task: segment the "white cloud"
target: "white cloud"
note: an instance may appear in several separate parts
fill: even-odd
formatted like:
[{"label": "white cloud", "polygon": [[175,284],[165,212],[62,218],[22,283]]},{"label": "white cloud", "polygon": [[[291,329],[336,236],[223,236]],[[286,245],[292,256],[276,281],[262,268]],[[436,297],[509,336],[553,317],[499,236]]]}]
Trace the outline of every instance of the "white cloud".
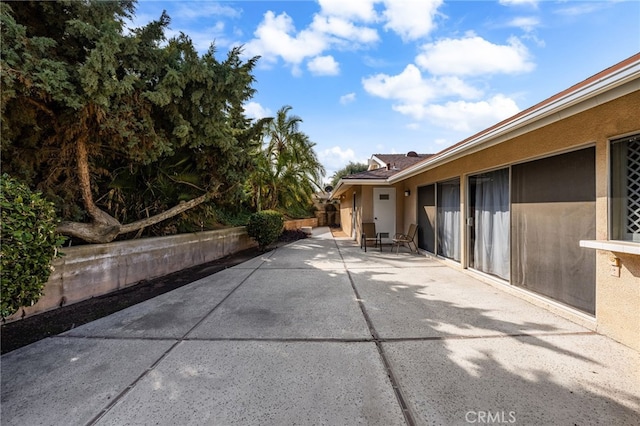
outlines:
[{"label": "white cloud", "polygon": [[[440,127],[466,133],[479,130],[493,124],[518,112],[519,110],[514,100],[503,95],[497,95],[485,100],[478,100],[483,95],[481,91],[469,85],[458,76],[437,76],[433,77],[423,76],[419,69],[414,65],[410,64],[400,74],[392,76],[380,74],[363,79],[363,87],[370,94],[385,99],[394,100],[393,110],[409,117],[418,122],[428,121]],[[417,123],[410,123],[409,128],[417,129]]]},{"label": "white cloud", "polygon": [[571,16],[577,16],[594,13],[606,7],[611,3],[603,2],[585,2],[576,4],[568,3],[572,5],[565,7],[561,7],[553,12],[560,15]]},{"label": "white cloud", "polygon": [[338,75],[340,71],[339,65],[332,56],[319,56],[314,58],[308,62],[307,66],[310,72],[315,75]]},{"label": "white cloud", "polygon": [[506,45],[496,45],[478,36],[470,35],[461,39],[445,39],[432,43],[427,44],[422,47],[423,52],[416,57],[416,62],[422,69],[437,75],[474,75],[504,73],[508,74],[532,71],[535,65],[530,60],[530,54],[525,45],[516,37],[511,37]]},{"label": "white cloud", "polygon": [[400,35],[404,41],[409,41],[418,39],[429,35],[435,28],[435,20],[438,8],[442,5],[443,0],[408,1],[400,0],[385,0],[384,4],[387,8],[383,11],[383,15],[386,20],[385,28],[393,31]]},{"label": "white cloud", "polygon": [[519,28],[526,32],[530,32],[540,25],[540,20],[536,17],[515,17],[507,23],[507,26]]},{"label": "white cloud", "polygon": [[399,74],[394,76],[390,76],[386,74],[378,74],[370,77],[364,78],[362,82],[365,90],[371,94],[386,99],[397,99],[409,102],[421,103],[433,98],[434,94],[430,87],[424,84],[420,70],[414,64],[410,64]]},{"label": "white cloud", "polygon": [[194,19],[212,16],[220,16],[232,18],[239,18],[242,13],[242,9],[236,9],[230,6],[219,3],[207,1],[201,2],[181,2],[173,14],[173,18]]},{"label": "white cloud", "polygon": [[535,7],[537,7],[539,0],[500,0],[499,3],[506,6],[510,6],[529,5]]},{"label": "white cloud", "polygon": [[468,133],[477,131],[490,126],[511,116],[519,112],[519,109],[514,100],[503,95],[497,95],[487,100],[478,102],[453,101],[440,105],[406,105],[394,106],[393,109],[404,114],[410,115],[416,119],[426,119],[439,126],[457,131]]},{"label": "white cloud", "polygon": [[[378,33],[374,29],[358,26],[352,22],[340,16],[314,15],[312,23],[307,27],[299,31],[295,28],[293,19],[284,12],[278,15],[271,11],[264,13],[262,22],[258,26],[254,33],[254,38],[244,45],[244,52],[248,57],[261,56],[263,64],[275,64],[281,59],[287,64],[292,66],[293,75],[299,75],[301,71],[299,65],[306,59],[320,56],[331,48],[356,49],[379,41]],[[336,66],[332,72],[336,72]]]},{"label": "white cloud", "polygon": [[244,105],[245,115],[249,118],[258,119],[273,116],[273,114],[271,110],[267,108],[263,107],[263,106],[256,102],[250,101]]},{"label": "white cloud", "polygon": [[341,17],[348,19],[352,19],[367,22],[373,22],[377,17],[377,15],[373,5],[379,0],[318,0],[322,10],[322,14],[327,15]]},{"label": "white cloud", "polygon": [[351,161],[356,162],[356,156],[354,150],[350,148],[344,149],[338,146],[335,146],[321,151],[317,153],[320,161],[323,164],[327,171],[327,176],[331,176],[335,171],[340,169],[347,165]]},{"label": "white cloud", "polygon": [[353,93],[349,93],[340,97],[340,104],[345,105],[354,102],[356,99],[356,94],[352,92]]},{"label": "white cloud", "polygon": [[438,94],[441,96],[458,96],[464,99],[474,99],[482,96],[482,91],[469,85],[457,76],[444,76],[442,77],[432,78],[431,81],[438,89]]},{"label": "white cloud", "polygon": [[272,11],[268,11],[254,33],[256,37],[245,45],[245,53],[249,56],[261,55],[264,61],[275,63],[280,56],[287,63],[298,64],[306,58],[319,55],[328,45],[326,38],[323,34],[307,30],[303,30],[296,34],[292,19],[285,13],[276,16]]},{"label": "white cloud", "polygon": [[[213,43],[216,48],[229,47],[233,42],[229,39],[227,37],[225,33],[225,23],[221,21],[217,21],[213,26],[204,28],[198,31],[194,30],[189,30],[188,36],[192,41],[195,48],[201,54],[207,51]],[[185,31],[174,30],[168,29],[165,33],[168,38],[179,36],[181,32],[185,33]]]},{"label": "white cloud", "polygon": [[453,76],[423,78],[421,71],[414,64],[409,64],[400,74],[393,76],[379,74],[363,79],[363,87],[370,94],[386,99],[391,99],[399,101],[403,104],[422,104],[441,97],[458,96],[467,99],[477,98],[482,95],[480,91],[470,86],[457,77]]},{"label": "white cloud", "polygon": [[159,12],[157,15],[148,13],[138,12],[136,14],[131,16],[131,19],[124,19],[124,24],[126,28],[131,29],[139,28],[144,26],[148,24],[153,21],[158,20],[160,16]]},{"label": "white cloud", "polygon": [[334,36],[344,40],[331,40],[338,45],[342,41],[346,41],[367,44],[379,41],[378,33],[373,29],[366,27],[358,27],[351,22],[342,18],[330,16],[325,16],[315,15],[310,28],[314,31],[323,34]]}]

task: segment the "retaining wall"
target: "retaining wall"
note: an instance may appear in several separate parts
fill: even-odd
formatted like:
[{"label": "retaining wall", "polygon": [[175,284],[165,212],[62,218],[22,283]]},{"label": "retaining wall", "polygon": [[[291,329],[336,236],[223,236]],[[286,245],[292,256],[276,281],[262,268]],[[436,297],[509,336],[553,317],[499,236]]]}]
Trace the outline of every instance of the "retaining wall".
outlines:
[{"label": "retaining wall", "polygon": [[[255,242],[248,236],[245,227],[236,227],[228,229],[109,243],[71,247],[62,249],[64,256],[54,260],[53,265],[55,269],[44,288],[44,295],[34,306],[23,309],[26,317],[127,287],[146,279],[151,279],[223,257],[256,246]],[[7,321],[22,318],[21,310]]]},{"label": "retaining wall", "polygon": [[291,220],[285,221],[284,228],[287,230],[293,230],[300,229],[303,227],[318,227],[318,218],[305,218],[307,219]]}]

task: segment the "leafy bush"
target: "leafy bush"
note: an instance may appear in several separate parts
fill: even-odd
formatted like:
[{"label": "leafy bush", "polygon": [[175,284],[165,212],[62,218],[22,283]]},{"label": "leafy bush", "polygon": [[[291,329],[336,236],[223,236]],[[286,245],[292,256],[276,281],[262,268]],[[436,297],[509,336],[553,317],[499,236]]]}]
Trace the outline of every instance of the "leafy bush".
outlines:
[{"label": "leafy bush", "polygon": [[287,215],[286,216],[292,219],[298,219],[311,218],[315,217],[315,213],[316,209],[313,204],[310,204],[306,206],[298,205],[292,205],[283,212]]},{"label": "leafy bush", "polygon": [[218,221],[222,224],[226,226],[246,226],[252,213],[246,208],[240,207],[235,209],[223,208],[216,208],[216,217]]},{"label": "leafy bush", "polygon": [[0,314],[3,319],[18,311],[20,307],[33,305],[42,296],[42,292],[52,270],[51,263],[65,239],[55,233],[57,221],[53,203],[46,201],[40,193],[34,193],[25,185],[3,173],[0,182],[0,204],[1,212],[0,235],[2,244],[0,249],[1,267],[0,296]]},{"label": "leafy bush", "polygon": [[276,241],[282,232],[284,224],[284,218],[282,214],[276,211],[270,210],[265,210],[252,214],[247,225],[247,234],[257,242],[261,250],[263,250],[270,244]]}]

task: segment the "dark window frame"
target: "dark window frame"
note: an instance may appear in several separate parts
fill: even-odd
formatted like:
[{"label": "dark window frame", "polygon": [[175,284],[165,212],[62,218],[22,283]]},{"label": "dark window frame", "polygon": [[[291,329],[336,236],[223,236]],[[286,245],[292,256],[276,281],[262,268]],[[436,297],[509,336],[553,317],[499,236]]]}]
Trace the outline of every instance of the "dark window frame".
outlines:
[{"label": "dark window frame", "polygon": [[609,239],[614,240],[640,243],[640,133],[610,141],[610,178],[609,189],[610,193],[609,200]]}]

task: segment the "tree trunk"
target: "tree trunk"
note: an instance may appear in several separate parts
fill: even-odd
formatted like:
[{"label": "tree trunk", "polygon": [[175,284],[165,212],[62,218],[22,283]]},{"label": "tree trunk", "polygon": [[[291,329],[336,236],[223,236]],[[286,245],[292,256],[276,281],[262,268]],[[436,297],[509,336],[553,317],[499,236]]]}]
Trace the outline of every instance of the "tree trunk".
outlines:
[{"label": "tree trunk", "polygon": [[89,158],[86,143],[86,135],[80,135],[77,140],[76,153],[79,185],[84,205],[87,212],[92,219],[92,223],[70,222],[62,222],[57,228],[57,233],[78,238],[90,243],[107,243],[112,241],[119,235],[137,231],[170,218],[199,205],[211,198],[217,193],[218,187],[194,199],[179,204],[161,213],[129,224],[123,225],[116,219],[95,205],[91,188],[89,165]]},{"label": "tree trunk", "polygon": [[95,205],[91,188],[91,183],[89,167],[89,157],[86,144],[86,135],[82,134],[76,139],[76,154],[78,178],[81,195],[86,211],[92,219],[93,223],[105,226],[109,228],[114,227],[120,227],[119,221]]},{"label": "tree trunk", "polygon": [[119,235],[120,225],[107,225],[94,222],[90,223],[72,222],[65,221],[59,224],[56,230],[57,233],[68,236],[78,238],[90,243],[107,243],[112,241]]},{"label": "tree trunk", "polygon": [[91,243],[107,243],[112,241],[119,235],[137,231],[170,218],[205,202],[216,194],[218,190],[214,190],[196,198],[179,204],[159,214],[129,224],[123,225],[106,213],[99,209],[97,210],[108,217],[114,220],[117,224],[106,224],[95,221],[91,223],[69,222],[62,222],[57,228],[57,232],[61,234],[82,239],[84,241]]},{"label": "tree trunk", "polygon": [[175,206],[159,214],[124,225],[120,227],[119,235],[124,234],[138,230],[155,224],[177,215],[198,205],[206,201],[214,195],[216,191],[212,191],[186,202],[182,202]]}]

